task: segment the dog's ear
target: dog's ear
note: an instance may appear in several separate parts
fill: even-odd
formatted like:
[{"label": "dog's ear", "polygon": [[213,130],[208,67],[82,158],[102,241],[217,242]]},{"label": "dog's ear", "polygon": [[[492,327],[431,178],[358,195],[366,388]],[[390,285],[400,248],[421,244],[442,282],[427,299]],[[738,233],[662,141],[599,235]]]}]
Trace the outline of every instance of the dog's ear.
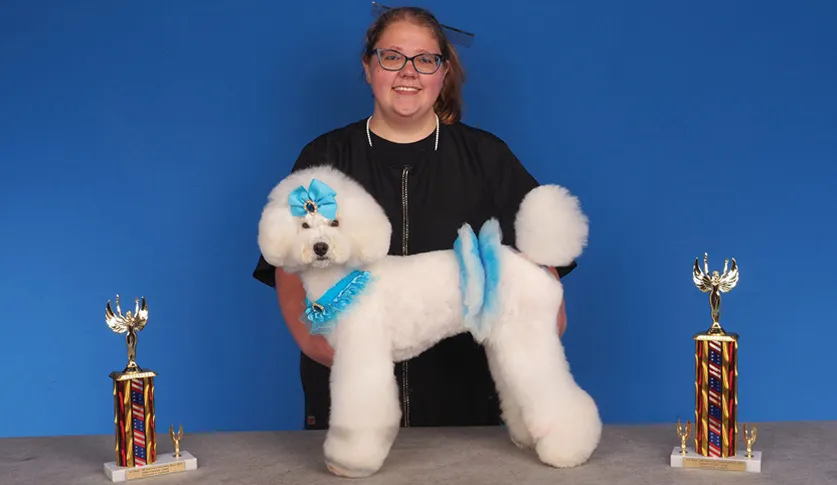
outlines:
[{"label": "dog's ear", "polygon": [[297,222],[290,211],[287,202],[280,198],[271,198],[263,209],[258,226],[258,245],[265,260],[273,266],[289,269],[293,262],[288,260],[294,238],[297,232]]}]

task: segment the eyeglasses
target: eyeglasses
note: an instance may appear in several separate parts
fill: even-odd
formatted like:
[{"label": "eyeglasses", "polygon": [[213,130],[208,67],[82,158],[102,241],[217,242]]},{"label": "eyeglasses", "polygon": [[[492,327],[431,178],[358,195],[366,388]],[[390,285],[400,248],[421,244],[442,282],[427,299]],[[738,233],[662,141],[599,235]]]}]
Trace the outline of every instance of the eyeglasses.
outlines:
[{"label": "eyeglasses", "polygon": [[383,69],[390,71],[399,71],[404,68],[408,61],[412,62],[413,66],[418,73],[425,74],[433,74],[441,67],[444,57],[439,54],[424,53],[409,57],[398,51],[391,49],[383,49],[379,48],[372,51],[377,54],[378,62]]}]

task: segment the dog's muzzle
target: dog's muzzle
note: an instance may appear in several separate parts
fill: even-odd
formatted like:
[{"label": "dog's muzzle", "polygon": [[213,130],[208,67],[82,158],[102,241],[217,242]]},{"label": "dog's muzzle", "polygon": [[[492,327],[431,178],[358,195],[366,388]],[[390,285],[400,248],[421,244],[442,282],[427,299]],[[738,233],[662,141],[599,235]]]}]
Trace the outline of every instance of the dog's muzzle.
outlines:
[{"label": "dog's muzzle", "polygon": [[324,257],[328,253],[329,247],[327,243],[323,242],[316,242],[312,248],[315,254],[320,258]]}]

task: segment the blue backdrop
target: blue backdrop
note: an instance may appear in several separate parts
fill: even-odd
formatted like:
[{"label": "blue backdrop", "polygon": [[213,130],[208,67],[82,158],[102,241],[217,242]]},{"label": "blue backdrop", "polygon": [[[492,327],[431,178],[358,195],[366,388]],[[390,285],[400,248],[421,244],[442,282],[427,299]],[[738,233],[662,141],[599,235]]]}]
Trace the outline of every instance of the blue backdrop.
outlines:
[{"label": "blue backdrop", "polygon": [[[0,436],[112,433],[113,408],[109,373],[126,364],[125,337],[112,333],[104,323],[104,304],[120,292],[125,310],[140,294],[148,298],[151,319],[139,338],[138,363],[156,371],[158,427],[182,423],[187,431],[297,429],[302,423],[298,353],[282,321],[273,291],[250,278],[257,257],[256,226],[267,192],[287,172],[304,143],[320,133],[368,115],[372,105],[357,56],[370,15],[370,0],[272,1],[82,2],[7,0],[0,4],[0,232],[0,367],[3,371]],[[837,117],[834,19],[837,7],[833,1],[579,2],[425,1],[443,22],[477,33],[473,47],[461,51],[468,71],[466,121],[502,136],[540,181],[562,183],[579,195],[592,221],[590,247],[566,282],[569,326],[565,341],[576,377],[598,401],[608,423],[670,422],[693,413],[693,334],[709,325],[708,299],[691,282],[692,261],[708,251],[712,270],[734,256],[742,269],[739,287],[723,297],[722,324],[741,334],[739,412],[747,421],[837,419],[833,372],[835,282],[832,253]]]}]

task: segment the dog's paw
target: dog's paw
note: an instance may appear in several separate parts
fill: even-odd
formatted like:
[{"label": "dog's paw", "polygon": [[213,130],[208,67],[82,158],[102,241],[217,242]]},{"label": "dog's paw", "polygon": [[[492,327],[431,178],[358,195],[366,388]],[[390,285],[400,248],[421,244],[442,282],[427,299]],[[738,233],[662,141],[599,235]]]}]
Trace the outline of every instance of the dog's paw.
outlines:
[{"label": "dog's paw", "polygon": [[329,471],[337,476],[349,478],[364,478],[374,474],[380,470],[390,450],[398,431],[398,427],[378,429],[354,429],[338,426],[332,426],[327,433],[324,448],[326,465]]},{"label": "dog's paw", "polygon": [[602,425],[596,404],[586,392],[577,388],[572,398],[565,402],[559,417],[553,421],[548,431],[542,437],[538,438],[535,447],[540,460],[546,464],[559,468],[565,468],[578,466],[586,463],[599,444],[602,429]]},{"label": "dog's paw", "polygon": [[570,438],[556,434],[551,434],[539,440],[535,446],[536,452],[540,460],[547,465],[557,468],[569,468],[579,466],[588,461],[595,447],[591,447],[574,441]]},{"label": "dog's paw", "polygon": [[377,469],[365,469],[349,468],[330,461],[327,458],[326,463],[327,470],[338,477],[345,478],[365,478],[370,476],[377,472]]}]

